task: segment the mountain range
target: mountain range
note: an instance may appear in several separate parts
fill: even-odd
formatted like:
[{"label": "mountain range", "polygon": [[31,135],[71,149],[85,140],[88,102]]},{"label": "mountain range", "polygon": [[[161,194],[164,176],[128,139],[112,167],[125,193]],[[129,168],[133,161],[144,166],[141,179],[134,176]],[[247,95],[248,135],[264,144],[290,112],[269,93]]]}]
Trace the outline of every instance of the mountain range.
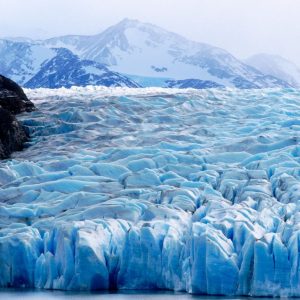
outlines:
[{"label": "mountain range", "polygon": [[271,75],[280,79],[286,82],[292,86],[300,89],[300,69],[297,65],[290,61],[280,56],[261,53],[250,57],[243,62],[259,70],[263,73]]},{"label": "mountain range", "polygon": [[96,35],[85,36],[79,35],[71,35],[36,41],[24,38],[10,39],[9,38],[0,40],[0,73],[11,78],[21,85],[30,88],[44,87],[55,88],[62,87],[94,85],[138,87],[143,86],[155,86],[185,88],[231,87],[244,88],[289,87],[296,87],[298,83],[287,76],[284,76],[285,72],[276,72],[271,68],[267,68],[262,64],[257,64],[253,58],[243,61],[236,58],[228,52],[220,48],[203,43],[195,42],[151,24],[140,22],[136,20],[125,19],[117,24]]}]

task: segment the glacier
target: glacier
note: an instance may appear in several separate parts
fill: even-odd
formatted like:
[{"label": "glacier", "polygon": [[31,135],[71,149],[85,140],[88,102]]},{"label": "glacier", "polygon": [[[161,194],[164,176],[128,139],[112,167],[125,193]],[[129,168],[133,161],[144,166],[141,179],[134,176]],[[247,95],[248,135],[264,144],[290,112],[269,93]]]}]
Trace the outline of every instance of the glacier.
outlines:
[{"label": "glacier", "polygon": [[38,109],[33,112],[19,116],[31,137],[26,150],[14,154],[11,160],[0,161],[0,287],[15,287],[69,290],[132,289],[165,289],[195,294],[273,296],[300,296],[300,143],[300,91],[293,89],[240,90],[234,89],[181,90],[177,89],[147,88],[139,89],[94,87],[90,86],[85,88],[25,90]]}]

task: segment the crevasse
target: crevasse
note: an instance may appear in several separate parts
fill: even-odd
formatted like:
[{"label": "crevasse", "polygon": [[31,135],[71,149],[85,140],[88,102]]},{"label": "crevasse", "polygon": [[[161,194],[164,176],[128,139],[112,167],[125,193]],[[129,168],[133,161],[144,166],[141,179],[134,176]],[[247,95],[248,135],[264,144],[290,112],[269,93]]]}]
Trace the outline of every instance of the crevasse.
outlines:
[{"label": "crevasse", "polygon": [[214,89],[202,91],[190,90],[140,89],[112,89],[95,87],[53,90],[27,90],[39,111],[21,116],[32,138],[26,151],[14,154],[13,159],[0,162],[0,287],[32,287],[48,289],[81,290],[110,289],[167,289],[201,294],[300,296],[299,238],[300,154],[299,140],[300,120],[300,90],[248,90]]}]

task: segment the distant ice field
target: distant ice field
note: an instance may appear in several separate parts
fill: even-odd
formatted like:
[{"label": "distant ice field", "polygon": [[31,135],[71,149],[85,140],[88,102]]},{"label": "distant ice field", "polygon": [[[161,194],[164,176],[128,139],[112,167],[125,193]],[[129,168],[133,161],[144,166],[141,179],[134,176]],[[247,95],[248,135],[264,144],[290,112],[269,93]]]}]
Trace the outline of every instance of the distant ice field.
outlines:
[{"label": "distant ice field", "polygon": [[83,290],[114,289],[166,289],[196,294],[274,296],[300,296],[300,135],[300,91],[290,89],[241,90],[234,89],[184,90],[154,88],[138,89],[93,87],[51,90],[43,89],[25,91],[38,108],[35,112],[24,114],[20,118],[32,137],[24,151],[15,153],[12,159],[0,162],[0,287],[34,287],[44,289]]}]

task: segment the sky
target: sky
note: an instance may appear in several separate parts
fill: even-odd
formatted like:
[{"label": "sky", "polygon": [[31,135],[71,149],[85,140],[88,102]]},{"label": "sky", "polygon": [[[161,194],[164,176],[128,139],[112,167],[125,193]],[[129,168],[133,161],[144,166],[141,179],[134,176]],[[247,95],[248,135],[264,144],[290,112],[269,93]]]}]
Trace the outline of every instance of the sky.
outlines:
[{"label": "sky", "polygon": [[257,53],[277,54],[293,61],[300,67],[300,0],[0,0],[0,37],[24,36],[34,38],[46,38],[60,35],[73,34],[95,34],[120,21],[126,17],[152,23],[196,41],[208,43],[225,49],[239,58],[245,58]]}]

